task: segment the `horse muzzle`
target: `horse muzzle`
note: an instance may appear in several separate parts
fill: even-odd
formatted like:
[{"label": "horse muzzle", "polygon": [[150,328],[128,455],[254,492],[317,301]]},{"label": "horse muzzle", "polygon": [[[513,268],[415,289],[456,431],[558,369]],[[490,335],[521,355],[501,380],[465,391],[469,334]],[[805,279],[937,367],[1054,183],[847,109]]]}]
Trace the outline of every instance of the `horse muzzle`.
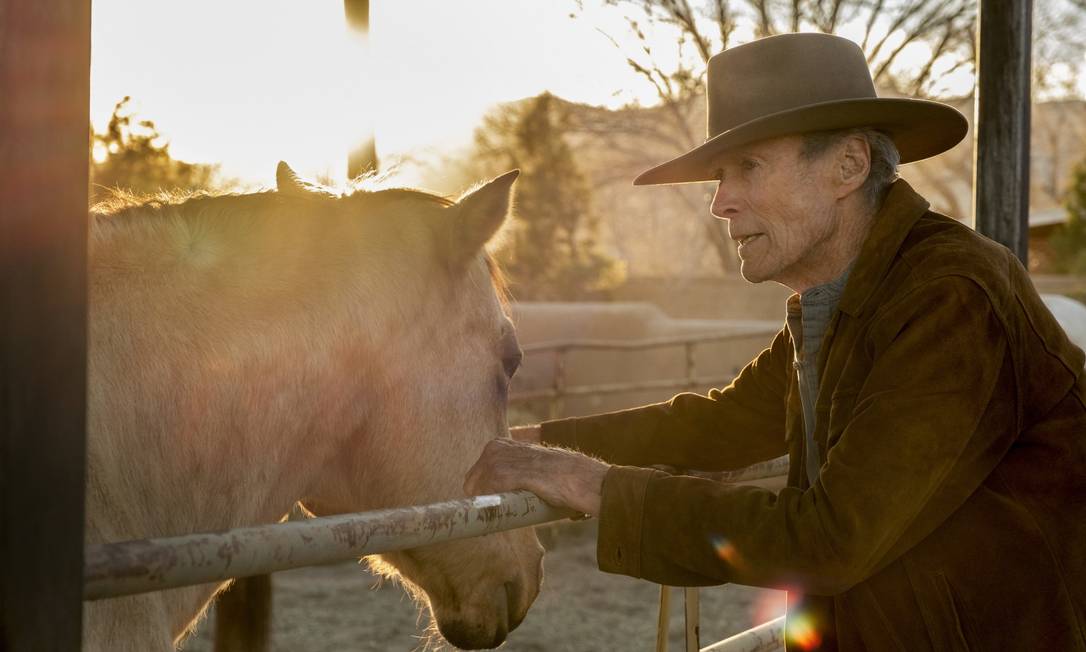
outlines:
[{"label": "horse muzzle", "polygon": [[468,650],[496,648],[504,642],[509,633],[515,629],[522,621],[526,610],[519,606],[521,589],[512,582],[507,582],[494,593],[492,612],[486,617],[476,618],[458,617],[447,619],[436,618],[439,631],[447,641],[458,648]]}]

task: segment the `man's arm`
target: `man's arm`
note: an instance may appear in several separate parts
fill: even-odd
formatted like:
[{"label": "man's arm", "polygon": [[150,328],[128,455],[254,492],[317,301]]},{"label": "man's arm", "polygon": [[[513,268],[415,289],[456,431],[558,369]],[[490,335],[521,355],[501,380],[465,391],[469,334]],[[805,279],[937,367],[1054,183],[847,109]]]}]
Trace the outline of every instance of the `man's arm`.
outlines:
[{"label": "man's arm", "polygon": [[[705,470],[736,468],[783,454],[785,401],[791,357],[791,343],[782,329],[769,348],[748,365],[728,388],[711,391],[708,396],[681,394],[664,403],[590,417],[558,420],[510,429],[511,440],[492,440],[465,478],[465,492],[469,495],[526,488],[550,503],[593,515],[599,514],[603,480],[611,467],[593,454],[611,462],[629,464],[663,464]],[[585,455],[566,449],[578,449]]]},{"label": "man's arm", "polygon": [[[869,576],[930,534],[978,488],[1001,460],[1017,436],[1016,380],[1006,335],[986,294],[968,278],[948,277],[933,281],[887,308],[870,329],[867,343],[877,358],[857,397],[849,420],[822,468],[819,481],[805,491],[790,487],[777,492],[624,466],[584,468],[579,454],[577,464],[564,464],[559,456],[570,452],[512,442],[490,446],[475,467],[470,485],[496,491],[524,488],[551,496],[549,501],[593,514],[595,483],[603,470],[599,499],[598,561],[600,569],[673,585],[716,584],[726,582],[775,587],[791,586],[824,596],[838,593]],[[511,447],[526,455],[516,477],[506,474],[500,486],[491,485],[493,462]],[[577,482],[572,476],[592,477],[590,482]]]},{"label": "man's arm", "polygon": [[722,390],[712,390],[706,395],[683,393],[666,402],[604,414],[544,422],[539,430],[514,430],[512,434],[516,440],[575,449],[615,464],[646,466],[657,464],[711,471],[739,468],[782,455],[786,452],[785,431],[785,405],[793,355],[792,344],[783,328],[768,348],[742,370],[732,384]]},{"label": "man's arm", "polygon": [[934,530],[970,496],[998,464],[1016,437],[1015,374],[1005,333],[985,292],[969,279],[948,276],[931,282],[885,309],[869,330],[867,345],[875,354],[874,366],[855,399],[847,425],[829,452],[818,482],[805,492],[791,487],[776,493],[748,486],[734,486],[629,467],[611,467],[603,483],[598,554],[601,569],[670,584],[707,584],[733,581],[757,586],[793,586],[823,596],[842,592],[896,558]]}]

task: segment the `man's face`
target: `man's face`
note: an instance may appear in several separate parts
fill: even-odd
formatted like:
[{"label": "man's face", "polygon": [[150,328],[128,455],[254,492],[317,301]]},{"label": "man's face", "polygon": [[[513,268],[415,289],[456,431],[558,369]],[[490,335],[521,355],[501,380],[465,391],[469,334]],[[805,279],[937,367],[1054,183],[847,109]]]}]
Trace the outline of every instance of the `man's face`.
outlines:
[{"label": "man's face", "polygon": [[757,142],[722,154],[715,164],[721,179],[710,209],[714,216],[727,220],[730,237],[739,243],[739,255],[742,260],[741,273],[749,282],[776,281],[801,292],[811,286],[829,257],[825,255],[834,242],[837,227],[833,148],[811,161],[802,158],[803,139],[799,136],[788,136]]}]

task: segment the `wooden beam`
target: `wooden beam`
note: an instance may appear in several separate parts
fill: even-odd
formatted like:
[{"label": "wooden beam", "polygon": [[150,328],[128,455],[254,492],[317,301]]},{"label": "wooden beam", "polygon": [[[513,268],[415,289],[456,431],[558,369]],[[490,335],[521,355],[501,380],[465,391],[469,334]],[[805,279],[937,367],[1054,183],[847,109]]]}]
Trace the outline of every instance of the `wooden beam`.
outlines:
[{"label": "wooden beam", "polygon": [[975,143],[974,224],[979,232],[1010,248],[1025,265],[1028,261],[1029,166],[1030,140],[1031,25],[1032,0],[980,0],[978,43]]},{"label": "wooden beam", "polygon": [[0,408],[0,650],[79,650],[81,635],[87,340],[87,213],[89,121],[90,4],[88,0],[4,0],[0,10]]},{"label": "wooden beam", "polygon": [[272,620],[272,576],[266,574],[245,578],[235,581],[220,598],[215,605],[214,626],[214,652],[257,652],[270,649]]},{"label": "wooden beam", "polygon": [[368,33],[370,24],[370,4],[369,0],[344,0],[345,17],[350,28],[361,33]]},{"label": "wooden beam", "polygon": [[[375,135],[370,124],[370,132],[361,142],[357,143],[348,156],[347,178],[353,179],[365,173],[377,171],[379,166],[376,150]],[[362,56],[369,57],[368,41],[370,30],[370,0],[344,0],[344,8],[346,21],[349,27],[366,45]],[[362,80],[364,84],[372,86],[372,80],[367,78]],[[364,110],[360,115],[369,115]],[[374,93],[370,93],[367,97],[372,97]]]}]

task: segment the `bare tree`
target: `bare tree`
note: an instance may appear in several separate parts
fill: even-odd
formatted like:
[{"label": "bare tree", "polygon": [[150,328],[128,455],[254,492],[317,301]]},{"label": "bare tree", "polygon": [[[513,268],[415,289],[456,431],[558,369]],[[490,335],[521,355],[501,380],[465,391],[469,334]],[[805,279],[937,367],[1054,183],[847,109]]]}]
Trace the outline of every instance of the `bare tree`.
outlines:
[{"label": "bare tree", "polygon": [[[918,97],[943,97],[952,92],[943,82],[952,72],[974,74],[976,57],[976,0],[598,0],[594,4],[612,8],[624,20],[628,34],[605,34],[635,72],[651,86],[659,100],[660,110],[652,112],[650,120],[626,120],[617,127],[625,133],[608,138],[598,126],[596,135],[612,146],[630,146],[630,136],[668,143],[676,153],[700,144],[704,132],[695,121],[704,92],[704,71],[711,55],[736,44],[739,35],[761,37],[787,32],[806,31],[844,33],[860,42],[877,86],[892,93]],[[1051,85],[1049,72],[1057,61],[1077,68],[1086,47],[1080,34],[1080,17],[1086,9],[1086,0],[1053,0],[1037,12],[1035,68],[1035,87],[1043,90]],[[700,207],[695,212],[703,216],[705,230],[725,270],[734,268],[736,253],[721,224]],[[673,43],[677,50],[665,56],[657,49],[660,43]],[[678,187],[671,189],[689,203],[689,193]],[[929,54],[919,65],[916,61],[917,50]],[[578,0],[579,15],[584,16],[585,0]],[[590,132],[594,125],[582,125]]]}]

